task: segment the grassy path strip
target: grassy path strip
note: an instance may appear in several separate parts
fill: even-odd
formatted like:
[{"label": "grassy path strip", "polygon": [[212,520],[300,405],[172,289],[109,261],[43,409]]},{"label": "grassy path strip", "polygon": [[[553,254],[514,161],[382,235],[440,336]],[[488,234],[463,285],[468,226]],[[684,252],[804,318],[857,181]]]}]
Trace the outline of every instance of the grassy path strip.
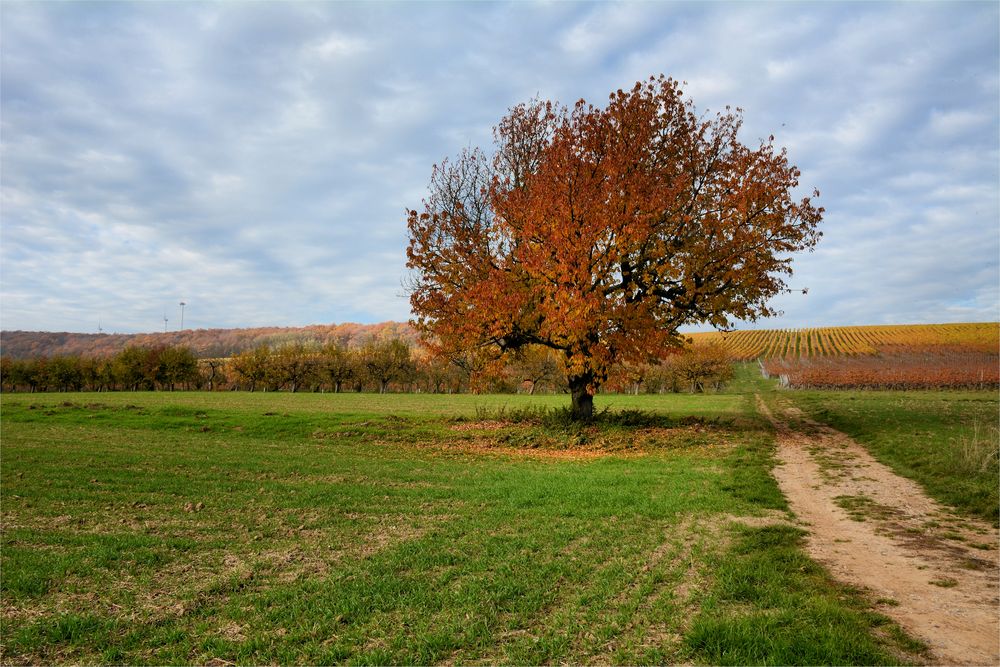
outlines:
[{"label": "grassy path strip", "polygon": [[782,394],[813,419],[847,434],[867,448],[877,459],[900,475],[917,481],[932,497],[964,514],[1000,525],[1000,432],[998,393],[993,391],[816,391],[795,390]]},{"label": "grassy path strip", "polygon": [[[944,664],[997,664],[1000,660],[1000,643],[996,631],[1000,618],[997,595],[1000,555],[996,530],[989,524],[959,517],[927,497],[915,482],[898,476],[845,435],[803,417],[800,411],[779,400],[775,417],[761,399],[760,410],[772,421],[778,433],[778,466],[774,473],[794,512],[809,528],[807,551],[814,558],[826,565],[839,580],[868,589],[885,603],[884,611],[931,646],[935,661]],[[788,426],[791,419],[799,428]]]}]

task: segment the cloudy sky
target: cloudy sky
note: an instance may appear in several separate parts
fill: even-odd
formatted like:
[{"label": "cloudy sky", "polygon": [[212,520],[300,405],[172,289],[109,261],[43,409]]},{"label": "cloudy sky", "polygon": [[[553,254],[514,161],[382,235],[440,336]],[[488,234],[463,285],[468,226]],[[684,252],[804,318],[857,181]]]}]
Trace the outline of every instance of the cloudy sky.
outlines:
[{"label": "cloudy sky", "polygon": [[1000,44],[1000,6],[996,2],[799,4],[571,3],[95,3],[5,3],[0,4],[1,119],[0,326],[7,329],[150,332],[179,325],[179,301],[186,301],[185,327],[224,327],[405,320],[410,314],[401,284],[405,271],[405,208],[419,206],[434,163],[470,145],[489,145],[491,128],[510,106],[536,95],[569,103],[581,98],[602,104],[611,91],[660,72],[681,80],[700,112],[738,105],[745,110],[744,140],[751,144],[773,132],[802,171],[803,193],[817,186],[826,213],[820,247],[796,260],[793,284],[810,292],[777,298],[785,316],[756,323],[761,328],[1000,319]]}]

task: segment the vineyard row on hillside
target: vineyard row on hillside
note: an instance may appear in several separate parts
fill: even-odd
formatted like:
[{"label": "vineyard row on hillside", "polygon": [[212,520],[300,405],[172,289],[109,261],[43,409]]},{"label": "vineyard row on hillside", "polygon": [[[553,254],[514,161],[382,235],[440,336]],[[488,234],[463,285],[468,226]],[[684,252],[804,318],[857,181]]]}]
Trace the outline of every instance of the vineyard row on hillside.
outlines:
[{"label": "vineyard row on hillside", "polygon": [[780,330],[763,330],[699,333],[689,335],[696,345],[719,344],[736,360],[864,357],[880,354],[894,356],[911,354],[952,352],[958,354],[969,352],[996,354],[1000,345],[1000,323],[963,323],[957,324],[867,326]]}]

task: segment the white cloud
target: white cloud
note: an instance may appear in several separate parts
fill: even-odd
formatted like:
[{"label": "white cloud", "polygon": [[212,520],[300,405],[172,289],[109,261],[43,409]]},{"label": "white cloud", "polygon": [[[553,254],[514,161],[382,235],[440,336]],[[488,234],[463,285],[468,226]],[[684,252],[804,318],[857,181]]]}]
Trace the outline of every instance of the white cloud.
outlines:
[{"label": "white cloud", "polygon": [[980,130],[996,119],[991,117],[987,111],[965,109],[945,110],[933,109],[931,113],[929,124],[929,130],[932,134],[942,138],[949,138],[972,131]]},{"label": "white cloud", "polygon": [[326,35],[320,40],[307,47],[307,53],[326,61],[330,61],[363,53],[369,49],[369,45],[367,41],[359,37],[333,32]]},{"label": "white cloud", "polygon": [[766,62],[765,67],[768,78],[774,81],[778,82],[798,77],[809,69],[806,61],[788,58],[777,60],[770,60]]},{"label": "white cloud", "polygon": [[561,34],[558,41],[563,50],[575,57],[582,57],[589,60],[598,59],[610,51],[634,39],[637,35],[650,28],[651,21],[663,20],[655,14],[651,17],[650,7],[621,2],[598,5]]},{"label": "white cloud", "polygon": [[866,102],[852,108],[843,115],[840,120],[832,129],[832,138],[845,149],[857,152],[873,148],[877,140],[890,131],[899,118],[899,110],[890,102],[883,101],[878,103]]}]

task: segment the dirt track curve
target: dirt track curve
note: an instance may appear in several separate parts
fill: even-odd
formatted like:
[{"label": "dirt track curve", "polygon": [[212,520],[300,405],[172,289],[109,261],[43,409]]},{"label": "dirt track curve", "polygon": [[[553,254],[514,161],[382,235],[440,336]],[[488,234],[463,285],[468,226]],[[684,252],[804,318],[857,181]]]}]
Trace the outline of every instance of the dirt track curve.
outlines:
[{"label": "dirt track curve", "polygon": [[883,612],[930,646],[933,664],[966,665],[999,665],[1000,657],[1000,533],[990,525],[958,516],[929,498],[919,485],[892,472],[845,434],[805,418],[797,408],[781,405],[774,416],[758,395],[758,409],[777,429],[779,464],[773,472],[795,515],[808,531],[807,548],[809,555],[826,566],[837,579],[869,590]]}]

